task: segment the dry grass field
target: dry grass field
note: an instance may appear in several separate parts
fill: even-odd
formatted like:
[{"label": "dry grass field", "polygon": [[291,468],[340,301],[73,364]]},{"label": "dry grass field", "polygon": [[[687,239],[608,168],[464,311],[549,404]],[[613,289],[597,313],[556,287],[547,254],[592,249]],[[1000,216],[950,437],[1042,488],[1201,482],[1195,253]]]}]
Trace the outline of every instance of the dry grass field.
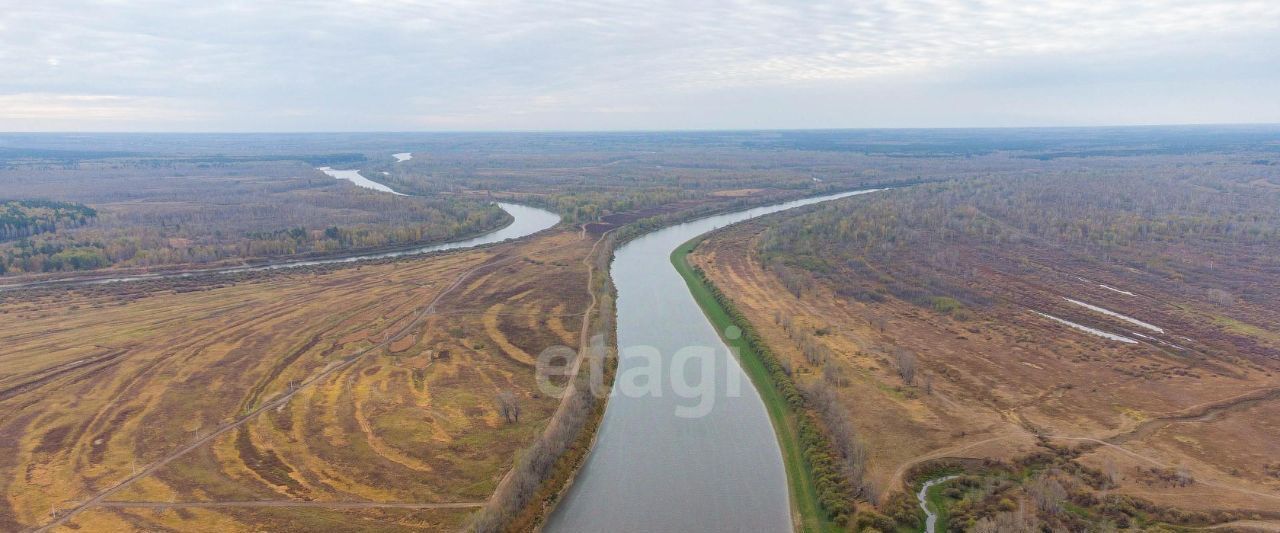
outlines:
[{"label": "dry grass field", "polygon": [[[550,345],[576,345],[583,310],[589,301],[583,259],[593,242],[567,229],[489,248],[395,262],[266,274],[242,281],[174,282],[174,287],[125,285],[0,294],[0,505],[0,530],[22,530],[82,510],[59,526],[80,531],[165,530],[435,530],[459,526],[489,495],[519,449],[533,440],[557,406],[557,400],[537,393],[531,359]],[[498,393],[513,393],[522,413],[511,423],[499,413]]]},{"label": "dry grass field", "polygon": [[[829,347],[833,365],[847,377],[847,384],[835,387],[869,449],[868,482],[883,502],[888,494],[903,490],[912,467],[939,458],[987,458],[1008,461],[1039,450],[1037,435],[1055,444],[1091,447],[1077,461],[1107,474],[1119,483],[1113,491],[1188,510],[1273,511],[1280,508],[1280,443],[1274,436],[1280,433],[1280,367],[1274,360],[1215,350],[1224,334],[1246,332],[1263,352],[1276,346],[1273,329],[1238,323],[1224,325],[1192,318],[1218,313],[1212,307],[1152,284],[1126,293],[1122,278],[1098,278],[1074,265],[1036,262],[1038,276],[1020,277],[998,268],[982,269],[983,283],[1019,297],[957,316],[892,298],[868,303],[841,294],[841,286],[817,279],[798,297],[755,255],[764,223],[756,222],[725,229],[703,243],[691,258],[738,305],[778,354],[790,357],[798,380],[824,379],[824,368],[806,362],[797,335]],[[1165,326],[1165,333],[1141,337],[1133,344],[1106,340],[1038,315],[1038,311],[1118,332],[1148,331],[1063,300],[1064,295]],[[897,357],[905,349],[918,357],[914,385],[904,382]],[[1179,475],[1190,476],[1189,484],[1169,481]]]}]

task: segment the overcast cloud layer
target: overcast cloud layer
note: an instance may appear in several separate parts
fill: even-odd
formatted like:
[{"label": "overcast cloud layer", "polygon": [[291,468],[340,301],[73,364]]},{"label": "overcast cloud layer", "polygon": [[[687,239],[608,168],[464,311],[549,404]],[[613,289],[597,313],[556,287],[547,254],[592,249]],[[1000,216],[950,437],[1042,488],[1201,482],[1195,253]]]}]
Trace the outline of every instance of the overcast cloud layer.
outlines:
[{"label": "overcast cloud layer", "polygon": [[287,131],[915,127],[1280,122],[1280,1],[1173,1],[875,0],[840,2],[614,1],[253,1],[245,2],[0,0],[0,130]]}]

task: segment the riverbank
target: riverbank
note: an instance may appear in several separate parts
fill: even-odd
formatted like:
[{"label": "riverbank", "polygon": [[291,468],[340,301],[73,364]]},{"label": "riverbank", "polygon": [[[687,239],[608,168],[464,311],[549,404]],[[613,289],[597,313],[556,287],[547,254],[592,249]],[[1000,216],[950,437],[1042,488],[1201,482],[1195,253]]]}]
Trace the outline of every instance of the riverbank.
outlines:
[{"label": "riverbank", "polygon": [[925,512],[925,533],[934,533],[940,528],[944,531],[948,531],[948,518],[947,509],[941,493],[943,484],[959,476],[952,475],[926,480],[917,493],[917,498],[920,508]]},{"label": "riverbank", "polygon": [[[525,451],[500,482],[482,511],[472,519],[471,526],[476,532],[503,531],[539,531],[569,489],[594,446],[608,403],[608,390],[617,370],[615,303],[616,293],[608,272],[608,265],[617,244],[612,235],[606,233],[599,238],[583,261],[589,272],[586,285],[592,301],[583,315],[577,356],[559,407],[539,441]],[[601,390],[594,389],[591,375],[596,371],[601,371]],[[544,458],[536,463],[538,454]]]},{"label": "riverbank", "polygon": [[496,202],[508,214],[502,223],[469,235],[432,243],[383,247],[373,250],[355,251],[242,262],[238,264],[190,269],[142,270],[116,270],[107,275],[80,275],[22,281],[0,285],[0,291],[45,287],[107,284],[117,282],[138,281],[240,273],[388,259],[485,245],[522,237],[553,227],[561,220],[559,216],[543,209],[517,204]]},{"label": "riverbank", "polygon": [[[735,350],[739,361],[760,394],[772,422],[783,457],[794,518],[798,531],[840,531],[836,523],[828,519],[820,504],[813,473],[805,459],[797,428],[798,423],[787,402],[772,379],[761,354],[751,346],[743,332],[750,330],[750,325],[734,318],[730,310],[716,298],[715,289],[695,269],[686,258],[706,236],[703,235],[684,243],[671,253],[671,261],[708,319],[720,334],[725,344]],[[731,329],[736,327],[737,335],[726,335]]]},{"label": "riverbank", "polygon": [[[659,508],[673,510],[692,500],[673,496],[671,491],[641,491],[646,495],[658,494],[658,499],[665,501],[649,509],[631,493],[620,494],[645,484],[636,481],[629,489],[617,487],[605,479],[614,479],[622,473],[600,474],[598,468],[612,468],[600,465],[617,462],[596,457],[602,452],[611,457],[624,453],[628,464],[649,463],[642,456],[649,454],[661,456],[661,460],[654,458],[657,462],[670,461],[671,454],[663,451],[663,446],[623,452],[617,450],[628,449],[627,445],[619,445],[619,435],[634,435],[634,431],[618,429],[619,425],[631,424],[632,420],[615,420],[613,427],[604,421],[608,413],[614,410],[613,402],[604,397],[597,402],[601,410],[592,413],[581,434],[564,448],[568,451],[556,466],[548,469],[549,475],[537,490],[537,496],[529,499],[528,505],[509,520],[505,529],[529,530],[544,526],[549,530],[571,530],[575,527],[590,529],[608,524],[625,531],[627,524],[652,524],[654,510]],[[611,350],[620,343],[622,318],[615,312],[615,287],[612,282],[615,274],[631,280],[639,273],[635,269],[645,272],[667,269],[653,265],[638,267],[635,258],[628,259],[621,256],[614,262],[614,250],[622,251],[624,246],[639,238],[657,234],[660,229],[683,224],[701,222],[705,227],[697,232],[704,233],[716,227],[708,218],[727,211],[749,218],[760,214],[821,200],[815,198],[794,200],[770,206],[732,205],[718,206],[714,213],[703,210],[653,217],[615,228],[609,232],[595,255],[597,276],[592,288],[607,299],[601,301],[600,315],[601,328],[609,340],[607,347]],[[783,505],[774,507],[765,504],[767,500],[760,500],[745,514],[768,521],[777,520],[780,526],[769,529],[792,529],[785,473],[781,453],[777,453],[776,474],[760,475],[776,467],[757,468],[752,477],[760,477],[751,485],[763,489],[749,491],[757,497],[775,498]],[[699,494],[724,488],[724,480],[713,475],[701,476],[688,476],[689,469],[680,469],[661,476],[660,469],[645,472],[642,476],[654,486],[668,486],[672,479],[683,478],[680,489]],[[758,436],[768,440],[770,449],[776,444],[777,432],[767,419],[763,400],[759,405],[759,425],[739,419],[729,424],[739,435],[745,425],[754,425],[760,430]],[[718,448],[721,462],[730,463],[712,470],[723,472],[725,467],[737,469],[736,465],[753,464],[764,467],[770,460],[756,453],[768,454],[765,448],[749,447],[751,460],[730,460],[723,455],[725,450],[712,443],[711,448]],[[669,264],[670,254],[687,236],[668,244],[656,246],[657,250],[643,252],[642,256],[655,258],[655,263]],[[700,520],[691,508],[690,513],[680,517],[675,513],[667,517],[671,528],[696,527]],[[702,311],[682,304],[691,314],[678,322],[696,327],[697,322],[711,328]],[[644,304],[635,298],[642,294],[631,291],[631,317],[653,307],[652,303]],[[625,345],[650,345],[666,342],[657,338],[635,339],[636,331],[631,330],[632,341]],[[631,506],[608,504],[573,502],[583,497],[602,498],[611,502],[630,502]],[[689,442],[679,445],[672,444],[682,439],[662,440],[666,447],[676,446],[685,455],[694,454]],[[670,271],[670,280],[661,282],[662,286],[679,287],[684,286],[677,272]],[[725,506],[724,513],[738,513],[729,509],[740,508],[741,498],[717,502]],[[620,398],[627,401],[620,409],[630,412],[641,407],[629,398]],[[687,339],[677,345],[701,345],[712,341]],[[615,435],[611,437],[601,434],[602,428],[612,427]],[[613,381],[611,367],[604,382],[610,385]],[[822,197],[830,198],[857,193],[847,192]],[[613,271],[620,263],[625,273],[620,274]],[[766,516],[775,510],[780,511],[772,519]],[[612,509],[612,512],[598,513],[595,509]],[[695,304],[691,295],[686,294],[690,304]],[[658,432],[657,428],[649,426],[647,431]],[[598,466],[593,474],[589,463]],[[609,363],[615,364],[619,361],[611,357]],[[597,441],[607,443],[601,447],[596,446]],[[705,491],[695,488],[706,484]],[[648,291],[640,291],[647,295],[653,295]],[[736,417],[746,414],[738,411]],[[588,234],[584,227],[583,238]],[[723,432],[729,434],[727,426]]]}]

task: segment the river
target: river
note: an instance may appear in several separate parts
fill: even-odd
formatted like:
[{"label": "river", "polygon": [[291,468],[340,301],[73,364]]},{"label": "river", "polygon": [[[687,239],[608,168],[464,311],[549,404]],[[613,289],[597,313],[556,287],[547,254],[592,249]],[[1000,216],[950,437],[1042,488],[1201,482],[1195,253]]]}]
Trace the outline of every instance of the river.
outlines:
[{"label": "river", "polygon": [[928,493],[929,489],[936,485],[949,481],[958,477],[953,475],[930,480],[924,483],[917,495],[920,508],[926,513],[926,524],[925,533],[935,533],[937,524],[938,516],[934,509],[932,509],[928,502]]},{"label": "river", "polygon": [[328,167],[321,167],[316,169],[336,179],[347,180],[360,187],[388,193],[400,196],[407,196],[403,193],[400,193],[385,185],[368,179],[361,175],[359,170],[339,170]]},{"label": "river", "polygon": [[[636,239],[617,250],[610,271],[617,289],[617,333],[620,356],[616,382],[593,450],[561,504],[548,520],[547,531],[791,531],[792,523],[787,481],[776,436],[760,396],[700,309],[670,261],[670,253],[681,243],[714,229],[778,211],[872,191],[858,191],[799,200],[701,219],[659,230]],[[646,370],[682,359],[677,352],[690,347],[705,347],[714,353],[687,370],[664,369],[657,392],[638,394],[633,385]]]},{"label": "river", "polygon": [[[190,277],[197,275],[211,275],[282,269],[390,258],[478,246],[518,238],[547,229],[559,223],[560,216],[547,210],[511,203],[497,202],[498,206],[512,216],[513,220],[509,225],[470,239],[392,251],[376,252],[308,260],[279,261],[247,266],[222,267],[174,272],[142,274],[112,277],[97,277],[85,276],[73,278],[0,285],[0,291],[43,286],[74,286],[97,285],[133,281]],[[326,167],[316,169],[334,178],[350,181],[357,186],[400,196],[409,196],[380,183],[369,180],[360,175],[358,170],[336,170]]]},{"label": "river", "polygon": [[518,204],[497,202],[498,206],[512,216],[513,220],[510,224],[485,234],[464,240],[397,250],[306,260],[285,261],[246,266],[225,267],[161,273],[142,274],[111,277],[82,277],[11,284],[0,284],[0,291],[43,286],[73,286],[96,285],[132,281],[189,277],[197,275],[211,275],[282,269],[397,257],[479,246],[522,237],[547,229],[559,223],[560,215],[541,209]]}]

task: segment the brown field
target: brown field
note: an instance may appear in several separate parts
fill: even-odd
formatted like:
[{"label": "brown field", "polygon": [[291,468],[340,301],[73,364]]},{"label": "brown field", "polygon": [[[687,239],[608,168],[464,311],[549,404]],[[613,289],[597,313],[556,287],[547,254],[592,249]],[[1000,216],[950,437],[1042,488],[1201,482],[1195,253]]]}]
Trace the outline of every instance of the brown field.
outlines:
[{"label": "brown field", "polygon": [[[1060,444],[1095,445],[1079,462],[1117,475],[1119,491],[1185,509],[1265,511],[1280,509],[1280,465],[1266,466],[1279,462],[1280,368],[1274,360],[1215,350],[1224,334],[1248,332],[1263,352],[1275,346],[1274,333],[1246,325],[1197,322],[1186,317],[1213,314],[1210,308],[1157,285],[1133,288],[1139,296],[1129,297],[1076,278],[1107,279],[1073,265],[1057,266],[1057,278],[1011,276],[997,268],[983,271],[983,283],[1020,295],[1015,301],[998,303],[959,318],[892,298],[869,304],[837,294],[838,287],[818,279],[798,298],[755,258],[762,223],[749,223],[724,230],[703,243],[692,258],[727,295],[731,296],[776,352],[790,357],[800,379],[822,379],[822,369],[806,364],[798,343],[779,323],[779,316],[792,318],[794,326],[828,347],[852,379],[838,390],[869,449],[868,479],[880,497],[902,489],[910,467],[932,459],[958,457],[1010,459],[1035,451],[1037,434]],[[1135,331],[1133,326],[1064,302],[1063,294],[1166,326],[1169,335],[1152,335],[1186,344],[1181,351],[1153,338],[1131,345],[1102,339],[1035,315],[1031,308],[1112,331]],[[898,347],[918,353],[919,371],[915,385],[904,384],[894,360]],[[1152,478],[1150,468],[1189,471],[1195,482],[1179,488]]]},{"label": "brown field", "polygon": [[[518,451],[539,434],[558,402],[537,392],[531,359],[550,345],[576,345],[582,312],[588,302],[584,258],[593,242],[567,229],[515,243],[425,258],[301,272],[283,271],[234,283],[176,284],[174,288],[129,285],[0,295],[0,434],[0,530],[16,530],[44,524],[101,495],[62,526],[83,531],[158,530],[286,530],[437,529],[458,527],[490,494]],[[508,423],[498,414],[497,392],[513,391],[522,409],[518,422]]]}]

